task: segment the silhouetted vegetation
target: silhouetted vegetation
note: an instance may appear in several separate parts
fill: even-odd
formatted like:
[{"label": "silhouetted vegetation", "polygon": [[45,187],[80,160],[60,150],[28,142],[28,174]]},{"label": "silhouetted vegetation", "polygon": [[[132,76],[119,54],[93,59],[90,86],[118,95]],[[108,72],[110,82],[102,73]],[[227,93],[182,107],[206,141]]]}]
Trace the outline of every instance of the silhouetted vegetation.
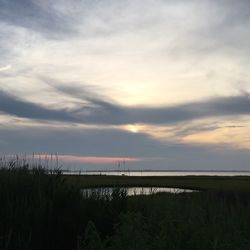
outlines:
[{"label": "silhouetted vegetation", "polygon": [[96,250],[107,249],[111,250],[164,249],[193,249],[250,249],[250,196],[246,193],[235,193],[205,192],[174,194],[163,193],[145,196],[146,195],[127,197],[125,189],[114,188],[112,192],[94,192],[88,195],[82,193],[78,185],[64,177],[59,170],[50,171],[39,166],[31,168],[27,165],[18,166],[13,162],[0,168],[0,249],[7,250],[12,249],[41,250],[48,249],[73,250]]}]

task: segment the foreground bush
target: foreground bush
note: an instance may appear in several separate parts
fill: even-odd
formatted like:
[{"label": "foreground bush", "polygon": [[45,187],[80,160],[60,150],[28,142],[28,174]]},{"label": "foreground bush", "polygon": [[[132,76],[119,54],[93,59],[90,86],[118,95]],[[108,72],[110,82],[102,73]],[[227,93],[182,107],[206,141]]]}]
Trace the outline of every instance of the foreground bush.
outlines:
[{"label": "foreground bush", "polygon": [[118,216],[126,206],[119,206],[125,202],[125,198],[120,199],[125,195],[116,191],[109,195],[103,196],[94,194],[89,197],[84,197],[79,189],[73,185],[69,185],[59,171],[48,171],[41,168],[31,169],[27,166],[22,167],[6,168],[0,169],[0,249],[43,249],[64,250],[76,249],[79,239],[83,236],[89,220],[96,224],[100,233],[104,237],[111,235],[113,231],[113,225],[118,222]]}]

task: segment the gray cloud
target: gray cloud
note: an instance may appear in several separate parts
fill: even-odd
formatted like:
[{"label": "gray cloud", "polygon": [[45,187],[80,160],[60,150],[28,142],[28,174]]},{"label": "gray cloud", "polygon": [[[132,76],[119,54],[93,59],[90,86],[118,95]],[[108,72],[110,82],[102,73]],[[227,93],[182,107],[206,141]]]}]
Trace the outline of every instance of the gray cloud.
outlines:
[{"label": "gray cloud", "polygon": [[246,126],[238,125],[225,125],[227,126],[220,125],[220,122],[217,122],[213,120],[213,121],[210,125],[208,121],[206,124],[184,124],[177,125],[170,130],[175,134],[175,136],[181,137],[196,133],[203,132],[209,132],[214,131],[220,129],[226,128],[233,129],[239,128],[243,128]]},{"label": "gray cloud", "polygon": [[0,112],[3,112],[7,114],[12,115],[19,117],[25,118],[36,119],[47,120],[51,121],[52,120],[68,122],[78,122],[80,121],[76,118],[66,110],[60,110],[50,109],[37,104],[36,104],[22,100],[14,96],[7,94],[7,93],[0,90]]},{"label": "gray cloud", "polygon": [[24,117],[32,119],[53,120],[58,121],[73,122],[89,124],[109,124],[113,125],[137,123],[156,124],[168,124],[194,120],[196,119],[212,117],[227,116],[250,115],[250,97],[246,94],[237,96],[223,97],[216,97],[201,101],[187,103],[174,106],[156,107],[130,107],[117,105],[107,100],[103,100],[96,97],[91,97],[89,92],[77,90],[73,88],[68,87],[57,89],[76,98],[82,100],[83,103],[73,110],[63,109],[65,110],[46,108],[33,103],[21,100],[2,91],[0,93],[0,111],[20,117]]},{"label": "gray cloud", "polygon": [[[61,129],[32,128],[30,129],[19,127],[12,129],[0,129],[1,133],[1,139],[8,143],[8,145],[2,145],[1,149],[6,152],[8,151],[21,152],[29,152],[33,151],[42,153],[59,151],[62,154],[67,154],[107,156],[111,157],[114,156],[120,156],[124,157],[128,156],[133,157],[139,156],[144,157],[158,156],[163,153],[159,143],[153,140],[148,136],[144,134],[131,134],[131,133],[118,130],[100,129],[79,129],[75,128]],[[21,146],[21,145],[25,140],[25,145]],[[7,142],[12,142],[11,145]]]},{"label": "gray cloud", "polygon": [[43,5],[42,2],[33,0],[21,0],[23,1],[15,0],[0,0],[0,20],[12,25],[17,26],[28,28],[33,30],[46,36],[50,38],[55,38],[60,37],[63,35],[68,35],[73,34],[75,28],[72,24],[72,19],[68,15],[64,15],[55,10],[50,2],[46,0]]},{"label": "gray cloud", "polygon": [[[142,133],[134,134],[118,130],[109,130],[107,129],[101,130],[73,128],[61,129],[51,129],[38,127],[28,128],[21,127],[15,128],[8,128],[0,127],[0,146],[2,154],[24,153],[29,154],[35,153],[48,154],[57,152],[60,154],[86,156],[113,157],[138,157],[146,159],[142,162],[132,163],[128,163],[126,167],[132,169],[157,169],[208,170],[231,169],[238,170],[249,169],[249,165],[250,155],[248,151],[220,147],[204,145],[178,144],[171,142],[162,143]],[[89,164],[82,164],[77,167],[90,169]],[[117,165],[105,165],[105,169],[117,168]],[[101,165],[95,166],[90,167],[101,169]],[[67,164],[66,168],[71,166]]]},{"label": "gray cloud", "polygon": [[53,87],[62,92],[81,100],[87,100],[94,105],[89,108],[89,112],[84,119],[87,123],[119,124],[140,123],[158,124],[173,123],[209,117],[226,116],[232,116],[250,114],[250,99],[248,93],[243,93],[237,96],[221,97],[216,97],[201,101],[186,103],[174,106],[156,107],[127,107],[118,105],[110,100],[100,99],[101,97],[95,95],[89,91],[68,86],[64,87],[57,85],[52,85]]},{"label": "gray cloud", "polygon": [[222,128],[222,127],[216,124],[214,125],[204,125],[198,124],[200,125],[193,125],[186,127],[178,127],[178,126],[172,129],[172,130],[176,136],[184,136],[195,133],[200,132],[213,131]]},{"label": "gray cloud", "polygon": [[[111,0],[97,1],[72,1],[60,0],[56,1],[46,0],[0,0],[0,20],[18,26],[29,28],[50,37],[65,33],[76,32],[76,27],[79,22],[84,26],[82,30],[85,35],[113,34],[115,32],[142,30],[148,29],[153,30],[162,24],[167,27],[174,28],[178,25],[178,30],[189,36],[185,43],[194,36],[201,38],[202,34],[205,38],[213,41],[226,40],[233,43],[236,41],[243,42],[240,36],[244,36],[248,34],[247,30],[249,21],[249,0],[244,0],[238,1],[230,0],[212,1],[206,0],[198,3],[194,0],[187,1],[183,0],[171,1],[160,0],[156,1],[145,0],[142,5],[141,1],[130,0],[120,1]],[[185,21],[189,16],[191,20]],[[192,20],[197,22],[192,24]],[[196,20],[197,16],[200,20]],[[241,25],[241,29],[237,28]],[[194,30],[192,26],[196,27]]]},{"label": "gray cloud", "polygon": [[173,123],[187,121],[202,118],[222,116],[235,116],[239,115],[250,114],[250,100],[248,96],[232,96],[230,97],[223,97],[211,98],[206,100],[188,103],[174,106],[170,107],[148,108],[138,108],[131,110],[130,117],[136,121],[134,122],[149,123]]}]

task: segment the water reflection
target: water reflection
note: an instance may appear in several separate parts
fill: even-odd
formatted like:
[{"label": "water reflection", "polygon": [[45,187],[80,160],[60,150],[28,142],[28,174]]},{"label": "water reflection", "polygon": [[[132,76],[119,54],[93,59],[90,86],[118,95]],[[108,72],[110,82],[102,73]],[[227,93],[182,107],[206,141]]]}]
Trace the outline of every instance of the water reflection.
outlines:
[{"label": "water reflection", "polygon": [[[149,195],[163,192],[166,193],[171,193],[175,194],[184,193],[197,192],[197,190],[186,189],[178,188],[155,187],[122,187],[124,188],[119,188],[120,191],[125,193],[129,196],[142,195]],[[102,188],[90,188],[82,189],[82,192],[84,196],[88,197],[92,195],[99,195],[103,196],[107,195],[111,195],[112,193],[115,189],[113,188],[108,187],[104,187]]]}]

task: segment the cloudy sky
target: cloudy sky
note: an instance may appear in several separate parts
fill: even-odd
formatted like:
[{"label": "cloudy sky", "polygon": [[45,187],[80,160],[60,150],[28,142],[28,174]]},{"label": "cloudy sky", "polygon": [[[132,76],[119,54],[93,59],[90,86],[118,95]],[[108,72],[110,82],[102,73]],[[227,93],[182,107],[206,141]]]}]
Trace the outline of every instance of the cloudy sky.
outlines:
[{"label": "cloudy sky", "polygon": [[0,155],[21,154],[48,154],[57,152],[65,167],[72,167],[86,169],[116,169],[118,161],[126,160],[126,168],[135,169],[198,169],[202,170],[217,169],[250,170],[250,44],[250,0],[245,0],[87,0],[0,0]]}]

